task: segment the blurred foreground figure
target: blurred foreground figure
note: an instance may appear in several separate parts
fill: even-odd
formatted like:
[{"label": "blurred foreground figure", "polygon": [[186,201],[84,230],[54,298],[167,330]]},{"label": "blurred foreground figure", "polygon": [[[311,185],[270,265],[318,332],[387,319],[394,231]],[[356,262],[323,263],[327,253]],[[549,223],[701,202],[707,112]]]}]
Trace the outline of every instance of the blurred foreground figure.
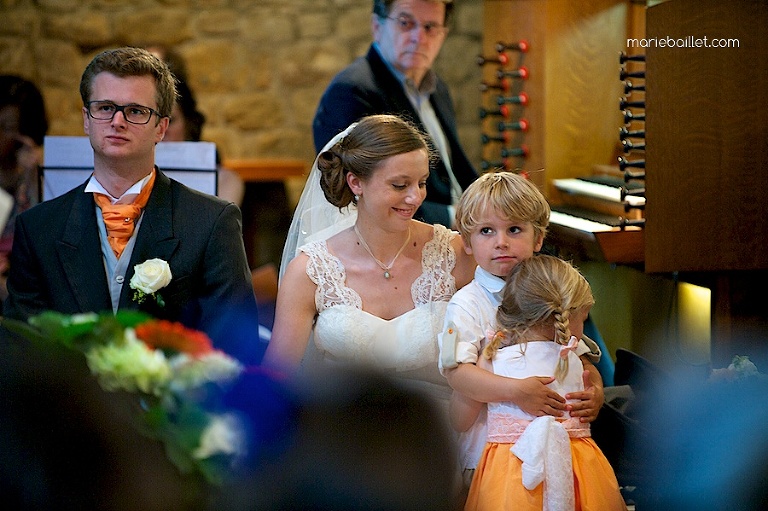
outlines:
[{"label": "blurred foreground figure", "polygon": [[49,345],[44,347],[17,340],[0,330],[0,491],[4,509],[37,511],[41,510],[74,511],[101,509],[120,511],[205,510],[207,490],[201,479],[182,476],[167,459],[162,444],[141,435],[137,429],[139,404],[129,394],[104,392],[90,373],[83,357],[77,353]]},{"label": "blurred foreground figure", "polygon": [[295,394],[295,415],[278,441],[273,427],[265,424],[259,407],[241,407],[255,415],[252,421],[268,428],[261,433],[262,438],[273,436],[272,448],[263,447],[252,471],[221,492],[222,500],[216,504],[223,509],[256,511],[267,510],[322,510],[441,511],[457,509],[454,499],[458,482],[455,477],[453,445],[443,419],[428,399],[403,388],[384,375],[352,369],[335,369],[332,374],[325,371],[310,374],[292,384]]},{"label": "blurred foreground figure", "polygon": [[452,497],[458,482],[453,475],[453,445],[430,401],[399,386],[385,376],[348,369],[308,375],[299,381],[284,381],[278,374],[252,367],[222,393],[209,393],[205,409],[238,416],[247,439],[248,453],[231,465],[220,486],[209,482],[198,472],[184,474],[170,460],[162,442],[143,435],[141,400],[136,393],[104,391],[80,354],[52,344],[35,342],[12,335],[0,328],[0,495],[6,508],[17,510],[75,510],[106,509],[121,511],[229,511],[324,510],[451,511],[457,508]]},{"label": "blurred foreground figure", "polygon": [[[768,408],[764,404],[768,389],[768,379],[761,374],[730,379],[722,378],[716,370],[708,380],[679,378],[652,406],[645,406],[642,412],[642,421],[649,426],[647,436],[651,442],[632,446],[636,450],[644,449],[646,453],[642,467],[644,487],[638,487],[636,501],[639,509],[651,509],[658,511],[693,509],[700,511],[714,511],[725,510],[754,511],[768,509],[768,436],[765,432],[765,426],[768,421]],[[646,442],[645,438],[635,441]]]}]

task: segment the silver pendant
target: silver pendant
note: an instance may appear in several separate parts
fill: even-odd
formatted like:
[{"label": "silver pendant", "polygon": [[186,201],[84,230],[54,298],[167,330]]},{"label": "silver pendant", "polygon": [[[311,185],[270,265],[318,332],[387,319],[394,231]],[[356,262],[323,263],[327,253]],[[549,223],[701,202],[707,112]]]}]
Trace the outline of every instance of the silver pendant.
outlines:
[{"label": "silver pendant", "polygon": [[384,274],[384,278],[386,279],[390,279],[391,277],[391,275],[389,271],[385,271]]}]

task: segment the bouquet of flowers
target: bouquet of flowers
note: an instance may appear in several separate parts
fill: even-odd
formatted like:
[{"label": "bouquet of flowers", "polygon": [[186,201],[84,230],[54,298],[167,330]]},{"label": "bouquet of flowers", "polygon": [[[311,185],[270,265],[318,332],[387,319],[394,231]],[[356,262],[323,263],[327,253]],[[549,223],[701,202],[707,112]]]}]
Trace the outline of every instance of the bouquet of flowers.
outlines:
[{"label": "bouquet of flowers", "polygon": [[750,360],[748,356],[735,355],[727,368],[717,368],[712,370],[710,376],[709,380],[713,382],[722,381],[730,382],[744,380],[748,378],[765,378],[765,375],[759,372],[755,364]]},{"label": "bouquet of flowers", "polygon": [[226,472],[246,451],[247,446],[240,419],[233,413],[215,413],[206,409],[205,402],[222,386],[237,379],[244,369],[238,362],[224,353],[214,349],[210,340],[204,333],[186,328],[180,324],[155,319],[143,313],[132,311],[119,311],[116,315],[94,313],[70,315],[48,312],[30,318],[27,324],[4,319],[4,326],[30,339],[45,343],[57,343],[84,354],[89,368],[104,390],[112,392],[123,391],[136,396],[139,424],[144,433],[163,442],[169,459],[184,473],[200,473],[211,483],[220,483]]}]

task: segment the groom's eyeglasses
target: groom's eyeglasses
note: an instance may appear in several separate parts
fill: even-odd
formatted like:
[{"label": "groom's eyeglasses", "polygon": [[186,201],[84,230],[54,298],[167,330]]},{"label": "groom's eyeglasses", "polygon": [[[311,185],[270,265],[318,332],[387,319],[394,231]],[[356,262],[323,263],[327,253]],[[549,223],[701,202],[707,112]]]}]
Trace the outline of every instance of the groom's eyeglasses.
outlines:
[{"label": "groom's eyeglasses", "polygon": [[87,110],[90,117],[96,120],[112,120],[117,112],[122,112],[125,119],[129,123],[142,125],[148,123],[153,113],[159,117],[163,117],[155,110],[145,106],[135,104],[123,105],[118,105],[110,101],[91,101],[87,103]]}]

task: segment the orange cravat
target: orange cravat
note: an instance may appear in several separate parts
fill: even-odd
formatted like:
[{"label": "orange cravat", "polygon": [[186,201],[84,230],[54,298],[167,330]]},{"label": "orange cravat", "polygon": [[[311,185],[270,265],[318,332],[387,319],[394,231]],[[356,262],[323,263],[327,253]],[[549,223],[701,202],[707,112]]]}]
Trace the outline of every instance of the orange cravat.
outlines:
[{"label": "orange cravat", "polygon": [[154,184],[155,176],[155,170],[143,188],[131,204],[112,204],[109,196],[94,192],[94,200],[101,209],[107,233],[109,243],[118,260],[134,231],[136,221],[145,207]]}]

